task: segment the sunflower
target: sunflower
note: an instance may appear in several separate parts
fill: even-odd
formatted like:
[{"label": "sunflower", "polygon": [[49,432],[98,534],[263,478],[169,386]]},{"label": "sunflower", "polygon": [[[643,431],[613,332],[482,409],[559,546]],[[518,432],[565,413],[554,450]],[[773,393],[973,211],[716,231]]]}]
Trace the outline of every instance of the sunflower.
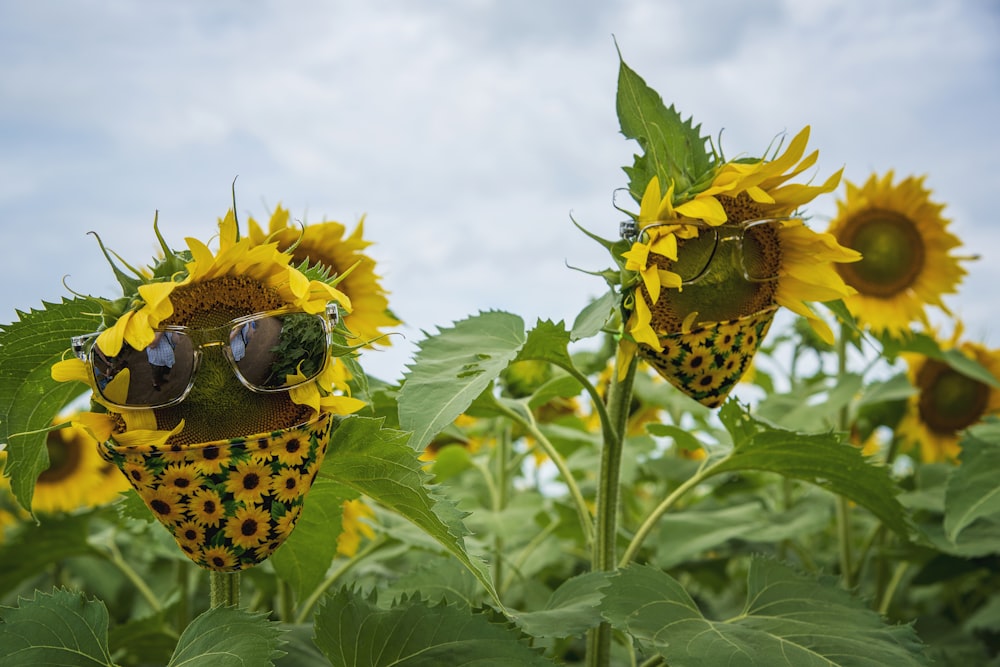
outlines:
[{"label": "sunflower", "polygon": [[857,263],[837,265],[837,269],[845,281],[858,292],[844,299],[845,304],[858,322],[877,333],[906,334],[914,321],[929,327],[925,306],[935,306],[948,313],[941,296],[954,293],[966,272],[959,263],[962,258],[951,254],[962,242],[947,230],[950,221],[942,216],[944,206],[931,200],[931,192],[924,187],[924,177],[908,177],[894,185],[894,173],[890,171],[881,177],[874,174],[860,187],[846,181],[846,198],[837,202],[838,212],[828,229],[841,244],[859,250],[864,258]]},{"label": "sunflower", "polygon": [[271,493],[271,470],[270,466],[257,463],[251,460],[236,465],[235,469],[226,482],[226,490],[231,493],[237,502],[242,502],[248,505],[261,503],[263,496]]},{"label": "sunflower", "polygon": [[[236,220],[231,210],[219,223],[219,251],[214,253],[198,239],[187,238],[188,251],[177,253],[163,245],[165,257],[135,280],[134,294],[125,294],[131,306],[98,335],[96,345],[100,352],[114,358],[126,344],[140,351],[153,341],[157,326],[180,325],[199,329],[220,326],[242,316],[285,307],[298,308],[307,313],[322,313],[332,300],[349,312],[351,303],[347,296],[324,280],[311,278],[291,265],[292,256],[279,250],[275,242],[258,243],[249,238],[239,238]],[[112,437],[120,446],[194,444],[284,429],[310,421],[320,412],[347,414],[361,408],[362,402],[347,396],[346,373],[340,360],[334,359],[316,379],[285,392],[257,394],[241,384],[218,347],[204,348],[194,387],[183,402],[167,408],[122,410],[106,403],[107,412],[82,413],[74,422],[89,429],[100,442]],[[95,402],[104,400],[96,390],[94,377],[87,363],[73,357],[54,364],[51,375],[58,381],[83,381],[93,388]]]},{"label": "sunflower", "polygon": [[[127,481],[111,466],[101,459],[96,448],[97,443],[86,430],[73,426],[50,431],[46,439],[49,461],[49,467],[41,473],[36,483],[32,504],[33,511],[44,512],[70,511],[81,508],[99,506],[110,502],[129,488]],[[64,419],[57,418],[55,423],[65,423]]]},{"label": "sunflower", "polygon": [[225,515],[225,508],[222,499],[216,491],[206,488],[201,488],[194,491],[189,502],[189,509],[193,514],[193,520],[197,525],[211,527],[215,527],[219,525]]},{"label": "sunflower", "polygon": [[302,227],[290,224],[289,211],[278,205],[270,219],[267,235],[253,218],[249,219],[249,237],[257,243],[263,243],[267,240],[276,242],[278,247],[291,253],[295,263],[306,261],[311,265],[319,264],[330,269],[333,275],[344,277],[337,285],[350,299],[353,308],[345,318],[345,327],[364,341],[377,341],[381,344],[390,345],[389,339],[383,336],[386,329],[400,324],[388,307],[387,293],[381,285],[374,260],[363,252],[372,243],[363,239],[364,217],[360,220],[352,233],[346,237],[346,227],[338,222],[326,220]]},{"label": "sunflower", "polygon": [[818,151],[804,157],[810,128],[806,127],[792,140],[785,152],[772,159],[726,161],[717,167],[708,187],[682,203],[675,202],[673,183],[663,192],[657,175],[647,183],[636,220],[640,235],[623,255],[625,270],[638,273],[637,294],[630,300],[633,305],[627,329],[635,341],[662,352],[661,334],[689,330],[703,323],[729,321],[763,311],[777,303],[809,319],[823,339],[832,342],[834,336],[825,322],[810,309],[806,302],[841,299],[853,293],[835,269],[838,263],[859,261],[859,253],[841,246],[832,235],[814,232],[799,218],[786,219],[758,235],[760,272],[776,276],[775,280],[748,281],[743,275],[745,258],[727,255],[722,243],[718,243],[704,279],[682,286],[680,273],[689,257],[685,252],[711,231],[692,223],[718,228],[724,225],[745,235],[744,223],[767,218],[787,218],[818,195],[835,190],[842,172],[837,171],[818,187],[788,182],[815,163]]},{"label": "sunflower", "polygon": [[224,530],[225,536],[235,545],[245,549],[253,548],[266,541],[269,536],[271,515],[268,510],[258,507],[244,507],[236,510],[233,516],[227,519]]},{"label": "sunflower", "polygon": [[[961,373],[941,360],[917,354],[902,354],[908,365],[908,375],[917,392],[908,399],[906,411],[897,429],[905,449],[919,449],[920,458],[926,462],[955,461],[960,453],[960,433],[986,416],[1000,414],[1000,390]],[[955,338],[943,346],[957,350],[989,371],[995,378],[1000,378],[1000,350],[992,350],[972,341],[957,342],[962,329],[958,327]]]},{"label": "sunflower", "polygon": [[368,522],[374,518],[374,511],[361,500],[348,500],[343,503],[342,531],[338,538],[337,552],[350,558],[356,555],[362,538],[373,539],[375,535],[374,531]]}]

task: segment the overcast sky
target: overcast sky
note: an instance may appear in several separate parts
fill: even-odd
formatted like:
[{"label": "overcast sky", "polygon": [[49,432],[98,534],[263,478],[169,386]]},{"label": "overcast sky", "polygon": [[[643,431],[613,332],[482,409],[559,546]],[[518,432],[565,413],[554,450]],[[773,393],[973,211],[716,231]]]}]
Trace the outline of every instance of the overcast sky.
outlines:
[{"label": "overcast sky", "polygon": [[[821,179],[842,166],[855,183],[892,167],[900,177],[921,173],[970,250],[981,254],[960,296],[949,301],[966,321],[969,336],[1000,347],[1000,328],[995,323],[1000,229],[995,211],[1000,183],[1000,4],[995,0],[756,0],[594,0],[296,1],[261,0],[146,2],[117,0],[0,3],[0,322],[16,320],[16,312],[70,295],[61,280],[77,291],[114,297],[118,288],[89,230],[131,262],[144,264],[154,256],[153,213],[159,209],[161,231],[175,248],[189,235],[207,239],[230,204],[230,184],[237,175],[238,212],[264,220],[279,201],[301,220],[336,219],[352,227],[362,214],[393,308],[406,323],[391,351],[364,356],[370,374],[398,379],[422,330],[435,330],[483,309],[503,309],[522,315],[530,325],[537,317],[568,320],[604,288],[602,280],[566,268],[605,269],[610,258],[570,224],[569,214],[591,230],[613,237],[620,217],[610,201],[637,146],[620,135],[614,109],[619,45],[628,65],[709,135],[722,134],[726,155],[759,155],[777,134],[810,125]],[[820,228],[835,209],[830,197],[809,207]]]}]

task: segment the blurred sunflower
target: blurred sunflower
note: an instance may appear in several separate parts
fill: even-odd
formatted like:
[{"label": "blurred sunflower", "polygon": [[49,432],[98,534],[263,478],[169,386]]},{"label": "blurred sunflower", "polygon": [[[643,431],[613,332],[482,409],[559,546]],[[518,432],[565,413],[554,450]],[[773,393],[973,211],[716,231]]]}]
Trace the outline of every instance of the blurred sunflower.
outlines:
[{"label": "blurred sunflower", "polygon": [[380,284],[380,278],[375,272],[376,262],[363,252],[372,243],[363,239],[364,218],[359,221],[353,232],[347,237],[345,225],[334,221],[323,221],[302,227],[290,224],[289,210],[277,206],[271,217],[266,234],[253,218],[249,218],[249,236],[255,243],[276,242],[279,249],[289,252],[297,265],[306,260],[311,265],[319,264],[330,269],[333,276],[344,276],[337,286],[351,300],[352,310],[345,318],[346,328],[363,340],[390,345],[389,337],[382,337],[386,329],[401,324],[389,310],[387,294]]},{"label": "blurred sunflower", "polygon": [[931,201],[931,192],[924,187],[923,178],[908,177],[895,184],[893,171],[881,177],[873,174],[861,187],[846,181],[846,198],[837,202],[838,214],[827,229],[843,245],[859,251],[864,256],[860,262],[837,265],[840,276],[858,293],[845,297],[845,304],[860,324],[867,326],[876,333],[905,334],[914,321],[929,326],[924,306],[935,306],[948,313],[941,296],[954,293],[966,272],[959,263],[962,258],[950,254],[962,242],[947,230],[950,221],[942,216],[943,205]]},{"label": "blurred sunflower", "polygon": [[[908,399],[906,411],[896,430],[902,441],[904,450],[918,449],[921,460],[925,462],[955,461],[961,450],[959,443],[961,432],[986,416],[1000,414],[1000,390],[959,372],[941,360],[917,354],[902,354],[908,366],[908,375],[917,392]],[[992,350],[972,341],[957,343],[961,330],[960,326],[951,343],[941,344],[942,349],[950,346],[976,362],[1000,379],[1000,350]]]},{"label": "blurred sunflower", "polygon": [[[48,432],[46,443],[50,465],[41,473],[37,480],[32,501],[32,511],[43,513],[66,512],[82,508],[96,507],[110,502],[130,487],[127,481],[116,468],[102,459],[98,453],[96,441],[82,428],[69,426]],[[55,423],[64,423],[64,419],[57,419]]]},{"label": "blurred sunflower", "polygon": [[342,531],[338,538],[337,547],[337,552],[346,557],[352,557],[357,554],[362,538],[370,540],[375,537],[374,531],[368,522],[375,518],[374,511],[362,500],[356,499],[343,502]]}]

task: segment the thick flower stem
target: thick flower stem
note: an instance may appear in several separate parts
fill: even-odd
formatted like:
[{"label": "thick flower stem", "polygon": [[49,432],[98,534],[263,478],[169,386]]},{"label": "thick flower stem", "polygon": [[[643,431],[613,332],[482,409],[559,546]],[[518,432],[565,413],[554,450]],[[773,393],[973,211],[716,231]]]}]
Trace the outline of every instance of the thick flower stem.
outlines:
[{"label": "thick flower stem", "polygon": [[[624,375],[619,381],[619,369],[616,365],[607,397],[607,414],[610,427],[603,430],[611,437],[606,437],[603,445],[597,491],[595,534],[592,555],[592,570],[609,572],[616,569],[616,547],[617,525],[620,495],[620,471],[628,416],[638,358],[633,356]],[[587,663],[589,667],[605,667],[610,664],[610,655],[612,632],[609,624],[604,623],[592,630],[588,639]]]},{"label": "thick flower stem", "polygon": [[240,574],[238,571],[234,572],[222,572],[212,571],[210,574],[210,604],[212,608],[225,606],[230,607],[238,606],[240,601]]}]

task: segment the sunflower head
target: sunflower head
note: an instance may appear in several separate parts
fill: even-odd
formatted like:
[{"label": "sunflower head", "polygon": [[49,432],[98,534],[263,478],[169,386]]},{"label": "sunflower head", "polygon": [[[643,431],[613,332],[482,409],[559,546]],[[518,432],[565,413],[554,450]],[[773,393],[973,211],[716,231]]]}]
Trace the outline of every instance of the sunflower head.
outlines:
[{"label": "sunflower head", "polygon": [[[988,416],[1000,413],[1000,390],[980,380],[963,373],[941,359],[917,354],[904,354],[910,380],[917,391],[908,399],[906,411],[897,429],[905,448],[918,451],[921,459],[926,462],[956,461],[960,452],[959,443],[961,432]],[[953,349],[982,366],[996,378],[1000,378],[1000,350],[992,350],[971,341],[959,342],[960,328],[954,340],[942,345]]]},{"label": "sunflower head", "polygon": [[843,245],[859,251],[864,257],[860,262],[836,266],[842,278],[857,292],[845,299],[845,304],[860,324],[867,326],[875,332],[898,336],[908,332],[913,322],[928,326],[925,306],[934,306],[948,312],[942,300],[943,295],[955,292],[966,271],[960,265],[961,258],[950,253],[960,246],[960,240],[948,231],[949,221],[942,216],[943,205],[931,201],[931,192],[924,187],[923,178],[907,177],[895,184],[893,171],[882,176],[872,175],[861,187],[847,181],[845,198],[837,202],[838,213],[828,230]]},{"label": "sunflower head", "polygon": [[[308,314],[321,314],[332,301],[349,313],[351,301],[327,281],[291,265],[291,256],[279,250],[274,242],[256,243],[250,238],[239,238],[235,217],[231,212],[219,222],[219,250],[215,253],[197,239],[187,239],[188,250],[181,253],[170,251],[163,243],[165,257],[150,269],[120,283],[133,289],[123,297],[133,306],[113,320],[105,316],[105,328],[96,339],[91,356],[124,360],[144,349],[149,354],[160,331],[183,326],[199,349],[196,370],[186,369],[194,378],[184,401],[165,407],[122,409],[111,398],[128,396],[129,386],[144,380],[158,390],[158,380],[169,381],[172,365],[158,378],[154,367],[152,378],[140,377],[141,371],[127,367],[93,395],[100,410],[77,419],[90,428],[101,441],[111,436],[120,445],[145,444],[179,446],[215,441],[288,428],[309,421],[321,412],[350,413],[361,407],[361,402],[346,395],[348,374],[339,359],[332,359],[326,347],[324,370],[314,379],[288,391],[263,393],[249,389],[233,370],[231,354],[220,339],[220,328],[239,318],[275,310],[292,309]],[[79,359],[70,359],[54,365],[53,376],[58,380],[83,380],[97,390],[94,368]],[[184,258],[183,269],[173,271]]]},{"label": "sunflower head", "polygon": [[[87,382],[93,391],[95,409],[72,419],[95,436],[104,459],[118,467],[189,557],[209,569],[230,570],[250,566],[271,554],[291,529],[325,449],[333,415],[355,412],[364,403],[347,395],[350,376],[342,360],[332,357],[330,303],[350,312],[351,299],[334,287],[327,271],[292,266],[292,257],[273,242],[240,237],[232,211],[219,222],[219,249],[214,252],[197,239],[187,239],[188,250],[174,253],[163,242],[164,259],[130,277],[116,267],[128,309],[118,314],[104,308],[104,328],[81,357],[58,362],[51,371],[55,380]],[[275,478],[280,475],[287,485],[292,472],[299,475],[279,493]],[[291,357],[296,363],[280,365]]]},{"label": "sunflower head", "polygon": [[352,310],[345,317],[345,327],[363,341],[371,341],[386,345],[391,343],[385,335],[387,329],[401,324],[389,309],[387,295],[376,272],[376,263],[365,251],[372,243],[363,238],[364,217],[359,221],[353,232],[347,235],[347,228],[339,222],[325,220],[307,225],[292,225],[288,210],[278,205],[271,216],[266,234],[258,221],[249,218],[249,237],[256,243],[274,242],[280,250],[290,254],[295,265],[305,262],[312,266],[323,266],[336,279],[337,287],[351,300]]},{"label": "sunflower head", "polygon": [[[834,268],[835,263],[857,261],[860,255],[839,245],[831,235],[815,233],[804,224],[799,209],[817,196],[836,189],[841,172],[834,173],[819,185],[797,182],[801,174],[816,163],[818,152],[806,153],[809,127],[798,133],[783,151],[780,146],[765,151],[763,157],[728,160],[714,149],[709,151],[697,125],[683,119],[623,63],[619,81],[618,113],[624,135],[637,140],[644,150],[625,171],[631,177],[628,189],[640,207],[623,226],[625,243],[608,244],[619,267],[624,323],[623,351],[636,350],[673,383],[708,405],[719,405],[748,365],[778,305],[805,316],[827,342],[834,339],[829,327],[810,307],[807,302],[836,300],[853,293]],[[742,322],[754,347],[741,347],[719,357],[712,376],[698,375],[707,393],[691,390],[692,374],[680,378],[675,371],[683,362],[674,349],[692,332],[727,331]]]}]

